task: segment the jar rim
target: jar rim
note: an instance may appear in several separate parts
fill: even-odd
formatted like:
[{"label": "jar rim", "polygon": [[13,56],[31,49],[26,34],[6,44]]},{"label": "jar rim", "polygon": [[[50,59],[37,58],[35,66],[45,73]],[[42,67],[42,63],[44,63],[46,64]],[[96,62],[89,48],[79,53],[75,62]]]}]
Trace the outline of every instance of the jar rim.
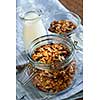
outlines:
[{"label": "jar rim", "polygon": [[48,19],[53,16],[58,15],[65,15],[70,14],[74,17],[78,19],[78,26],[81,22],[81,19],[78,14],[75,13],[70,11],[68,13],[68,10],[65,14],[65,12],[55,12],[57,13],[50,15],[52,16],[46,17]]},{"label": "jar rim", "polygon": [[[40,37],[39,37],[31,42],[30,47],[28,50],[27,55],[27,56],[29,60],[33,65],[35,68],[43,70],[45,69],[48,70],[52,70],[50,69],[56,70],[61,69],[65,67],[72,61],[74,53],[74,49],[73,42],[72,43],[71,39],[68,38],[65,40],[66,39],[61,36],[55,35],[45,35]],[[33,54],[31,53],[30,55],[30,50],[32,49],[33,45],[36,45],[34,44],[36,41],[36,44],[38,40],[39,42],[39,39],[42,39],[48,37],[46,38],[53,37],[54,37],[62,39],[65,41],[67,42],[65,43],[70,42],[71,46],[72,44],[71,50],[72,48],[70,55],[63,61],[61,61],[63,62],[58,64],[63,64],[64,63],[64,65],[63,65],[59,68],[60,67],[54,68],[56,67],[52,68],[51,65],[52,64],[47,64],[41,63],[37,61],[34,61],[31,56]],[[42,41],[40,41],[40,42],[41,42]]]},{"label": "jar rim", "polygon": [[[21,19],[27,21],[37,20],[41,18],[42,14],[41,12],[43,12],[39,9],[34,9],[24,12],[23,16],[20,16]],[[32,13],[37,15],[38,16],[31,18],[30,18],[25,17],[29,14],[31,14]]]}]

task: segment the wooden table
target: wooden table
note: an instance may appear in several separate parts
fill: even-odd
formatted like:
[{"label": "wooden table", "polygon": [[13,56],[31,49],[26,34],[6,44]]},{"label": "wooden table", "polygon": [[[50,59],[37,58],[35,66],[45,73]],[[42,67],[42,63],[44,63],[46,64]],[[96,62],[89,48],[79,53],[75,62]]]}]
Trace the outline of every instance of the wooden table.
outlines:
[{"label": "wooden table", "polygon": [[83,23],[83,0],[59,0],[66,8],[75,13],[79,15],[82,21],[82,25]]},{"label": "wooden table", "polygon": [[79,100],[83,100],[83,98],[79,98],[81,99],[76,99]]},{"label": "wooden table", "polygon": [[[82,25],[83,23],[83,0],[59,0],[66,8],[73,12],[74,12],[79,15],[82,21]],[[76,99],[79,100],[83,100],[83,98],[79,98],[81,99]]]}]

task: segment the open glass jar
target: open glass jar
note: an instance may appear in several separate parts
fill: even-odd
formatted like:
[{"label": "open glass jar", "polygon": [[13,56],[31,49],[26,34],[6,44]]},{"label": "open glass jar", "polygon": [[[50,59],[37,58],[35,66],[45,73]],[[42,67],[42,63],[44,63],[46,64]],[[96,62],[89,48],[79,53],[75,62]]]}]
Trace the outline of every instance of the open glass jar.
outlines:
[{"label": "open glass jar", "polygon": [[62,36],[54,35],[47,35],[40,37],[36,39],[33,41],[32,42],[28,51],[28,56],[29,62],[28,66],[26,66],[25,70],[22,72],[20,76],[21,76],[20,79],[19,79],[22,84],[25,85],[30,83],[33,87],[35,87],[43,92],[53,94],[60,93],[66,90],[70,89],[73,84],[74,83],[77,69],[76,63],[74,57],[74,50],[73,41],[72,43],[71,39],[67,38],[66,39],[61,37]]},{"label": "open glass jar", "polygon": [[42,21],[42,15],[43,15],[41,10],[39,9],[34,9],[24,12],[23,16],[20,16],[20,17],[24,24],[23,27],[24,25],[23,30],[23,37],[25,48],[26,53],[28,49],[30,44],[32,41],[33,40],[41,36],[46,35],[46,31]]},{"label": "open glass jar", "polygon": [[55,34],[60,35],[66,37],[76,32],[79,27],[81,23],[81,21],[80,17],[76,14],[72,12],[65,12],[67,13],[63,12],[58,12],[60,13],[57,13],[45,18],[46,20],[46,26],[45,24],[46,29],[48,32],[48,34]]}]

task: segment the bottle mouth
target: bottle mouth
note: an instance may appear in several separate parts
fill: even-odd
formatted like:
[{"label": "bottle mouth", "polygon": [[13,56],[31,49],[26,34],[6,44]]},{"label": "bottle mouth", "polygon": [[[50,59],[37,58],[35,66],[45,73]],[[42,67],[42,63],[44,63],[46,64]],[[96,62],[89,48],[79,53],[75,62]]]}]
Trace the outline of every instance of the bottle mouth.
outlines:
[{"label": "bottle mouth", "polygon": [[[47,70],[56,70],[61,69],[65,67],[72,61],[74,53],[74,49],[73,44],[71,40],[67,39],[66,40],[60,36],[54,35],[44,35],[46,36],[42,36],[34,40],[33,40],[27,53],[27,56],[30,62],[32,63],[33,67],[38,68],[36,69]],[[67,57],[66,58],[66,59],[61,62],[57,62],[57,66],[56,67],[52,64],[46,64],[36,61],[35,62],[32,58],[32,54],[35,50],[37,48],[47,44],[51,44],[49,43],[60,43],[65,45],[69,47],[70,51],[70,55]]]},{"label": "bottle mouth", "polygon": [[40,10],[36,10],[34,9],[23,13],[23,16],[20,16],[21,19],[27,21],[37,20],[41,18],[42,14],[42,11]]}]

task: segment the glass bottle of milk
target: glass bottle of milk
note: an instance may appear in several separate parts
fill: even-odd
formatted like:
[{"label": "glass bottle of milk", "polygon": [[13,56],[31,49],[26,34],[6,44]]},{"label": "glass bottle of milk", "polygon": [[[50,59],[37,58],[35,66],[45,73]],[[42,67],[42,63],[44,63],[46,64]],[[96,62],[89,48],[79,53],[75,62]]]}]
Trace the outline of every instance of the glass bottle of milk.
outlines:
[{"label": "glass bottle of milk", "polygon": [[24,39],[25,49],[27,51],[29,47],[29,46],[33,40],[41,36],[46,35],[46,31],[44,27],[43,23],[40,16],[36,13],[33,11],[28,11],[30,12],[25,13],[24,20],[24,28],[23,35]]}]

